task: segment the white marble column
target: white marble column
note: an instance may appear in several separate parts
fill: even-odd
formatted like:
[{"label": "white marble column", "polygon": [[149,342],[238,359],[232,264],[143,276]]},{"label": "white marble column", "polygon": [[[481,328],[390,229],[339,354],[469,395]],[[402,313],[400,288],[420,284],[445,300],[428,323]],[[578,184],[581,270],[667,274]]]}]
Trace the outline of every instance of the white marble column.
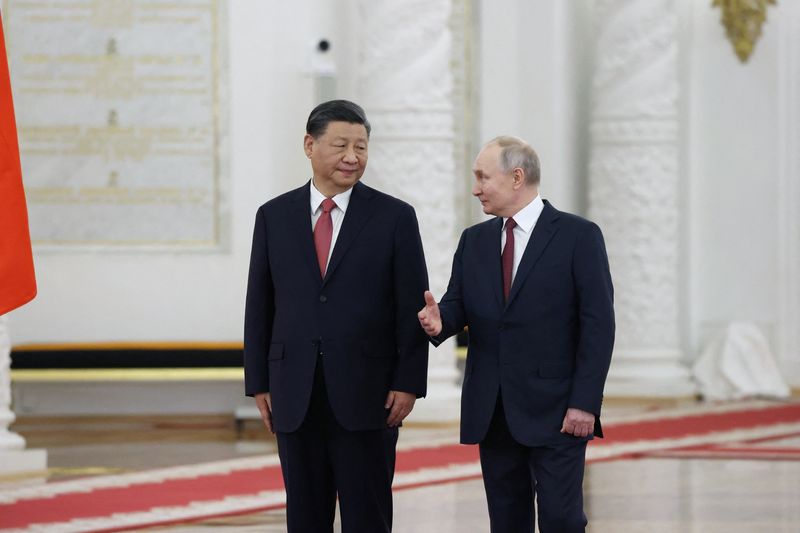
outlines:
[{"label": "white marble column", "polygon": [[9,426],[15,421],[15,415],[11,409],[10,356],[10,339],[8,334],[6,318],[3,314],[0,318],[0,474],[5,474],[17,472],[28,472],[45,470],[46,464],[46,452],[42,450],[25,450],[26,443],[23,437],[10,431]]},{"label": "white marble column", "polygon": [[681,292],[685,280],[681,278],[681,212],[679,199],[680,183],[678,32],[675,0],[598,0],[596,7],[596,62],[592,85],[591,146],[589,177],[589,215],[604,230],[615,287],[617,335],[613,359],[606,390],[606,395],[674,397],[690,395],[695,391],[682,355],[680,311]]},{"label": "white marble column", "polygon": [[[373,127],[370,149],[370,160],[365,182],[381,190],[405,200],[415,207],[419,221],[430,278],[430,287],[437,299],[445,292],[457,237],[456,182],[453,81],[451,66],[452,37],[449,24],[451,0],[409,0],[402,2],[386,0],[359,0],[361,34],[358,73],[358,97],[367,112]],[[411,420],[445,421],[458,419],[460,393],[453,340],[430,352],[428,398],[417,403]]]}]

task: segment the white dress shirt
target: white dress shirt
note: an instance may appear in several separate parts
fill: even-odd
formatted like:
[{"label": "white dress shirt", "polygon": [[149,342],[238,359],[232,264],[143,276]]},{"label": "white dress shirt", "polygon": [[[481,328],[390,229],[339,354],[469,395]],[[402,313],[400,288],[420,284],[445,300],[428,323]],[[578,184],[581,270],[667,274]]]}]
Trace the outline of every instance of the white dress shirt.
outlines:
[{"label": "white dress shirt", "polygon": [[[331,216],[333,229],[331,243],[326,264],[329,264],[334,248],[349,202],[352,191],[352,187],[344,192],[336,195],[331,198],[337,206],[331,211]],[[312,232],[318,220],[322,214],[322,209],[321,204],[326,197],[315,187],[314,182],[312,177],[310,184],[310,205]]]},{"label": "white dress shirt", "polygon": [[[512,284],[518,268],[534,227],[540,216],[544,206],[541,196],[537,195],[535,199],[525,206],[512,217],[517,225],[513,228],[514,238],[514,255],[512,275]],[[505,245],[506,237],[505,227],[508,218],[503,217],[503,229],[501,233],[501,244],[500,248],[501,254]]]}]

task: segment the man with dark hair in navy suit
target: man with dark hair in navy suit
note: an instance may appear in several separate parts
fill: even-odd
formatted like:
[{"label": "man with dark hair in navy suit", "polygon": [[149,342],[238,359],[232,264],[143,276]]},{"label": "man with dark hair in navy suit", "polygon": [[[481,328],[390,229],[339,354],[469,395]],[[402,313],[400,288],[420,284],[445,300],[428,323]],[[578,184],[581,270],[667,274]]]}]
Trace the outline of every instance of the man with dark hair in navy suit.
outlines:
[{"label": "man with dark hair in navy suit", "polygon": [[343,533],[391,532],[392,520],[391,490],[399,425],[426,391],[428,340],[418,326],[416,315],[429,282],[415,212],[410,205],[358,182],[367,165],[370,126],[362,107],[343,99],[317,105],[308,118],[303,146],[314,174],[309,182],[262,205],[256,215],[246,301],[244,366],[246,395],[253,396],[266,427],[276,434],[287,497],[288,533],[332,533],[338,496]]},{"label": "man with dark hair in navy suit", "polygon": [[461,443],[478,443],[492,533],[534,533],[534,496],[536,497],[540,533],[584,532],[587,521],[583,509],[582,485],[587,441],[594,436],[603,437],[599,419],[603,390],[612,354],[615,328],[612,284],[603,237],[597,224],[560,211],[539,197],[540,162],[533,148],[516,137],[497,137],[485,146],[475,161],[473,195],[480,200],[484,212],[496,217],[464,230],[455,254],[449,288],[438,305],[429,291],[425,293],[426,305],[419,312],[420,325],[436,344],[468,327],[469,344],[462,395]]}]

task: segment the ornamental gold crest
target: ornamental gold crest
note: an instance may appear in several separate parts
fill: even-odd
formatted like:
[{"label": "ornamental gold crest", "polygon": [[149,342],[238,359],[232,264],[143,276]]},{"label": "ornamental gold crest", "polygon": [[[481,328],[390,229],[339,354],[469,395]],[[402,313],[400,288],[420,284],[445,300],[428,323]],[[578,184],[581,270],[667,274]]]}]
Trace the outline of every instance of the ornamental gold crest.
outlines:
[{"label": "ornamental gold crest", "polygon": [[713,7],[722,7],[722,23],[726,29],[727,36],[741,62],[746,62],[750,55],[761,33],[762,26],[766,19],[767,4],[775,5],[777,0],[713,0]]}]

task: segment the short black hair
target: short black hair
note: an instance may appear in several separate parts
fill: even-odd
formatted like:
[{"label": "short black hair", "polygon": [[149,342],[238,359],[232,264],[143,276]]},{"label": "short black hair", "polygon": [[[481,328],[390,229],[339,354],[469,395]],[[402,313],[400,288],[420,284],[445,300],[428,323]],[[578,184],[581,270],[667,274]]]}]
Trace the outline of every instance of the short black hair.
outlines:
[{"label": "short black hair", "polygon": [[364,110],[359,105],[347,100],[331,100],[320,104],[312,110],[309,116],[306,127],[306,133],[310,135],[315,139],[324,134],[330,122],[347,122],[353,124],[360,124],[364,126],[369,137],[371,131],[371,127]]}]

